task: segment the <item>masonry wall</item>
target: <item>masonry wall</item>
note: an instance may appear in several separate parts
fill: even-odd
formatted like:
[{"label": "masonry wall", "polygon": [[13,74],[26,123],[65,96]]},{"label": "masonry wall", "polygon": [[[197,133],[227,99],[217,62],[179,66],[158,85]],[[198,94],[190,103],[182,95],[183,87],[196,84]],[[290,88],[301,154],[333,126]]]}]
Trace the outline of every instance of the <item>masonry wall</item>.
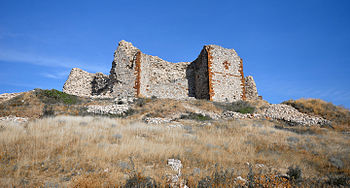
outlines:
[{"label": "masonry wall", "polygon": [[189,82],[186,76],[188,67],[190,63],[189,62],[173,63],[168,62],[163,60],[158,57],[144,54],[142,52],[141,56],[140,81],[140,90],[139,97],[150,97],[154,96],[160,98],[172,98],[181,99],[189,97]]},{"label": "masonry wall", "polygon": [[255,82],[252,76],[249,76],[245,77],[245,88],[246,98],[249,100],[257,100],[259,98],[258,93]]},{"label": "masonry wall", "polygon": [[112,67],[110,73],[110,89],[113,97],[133,97],[136,95],[137,89],[135,86],[135,82],[137,75],[135,72],[137,68],[136,65],[139,50],[130,43],[129,42],[121,41],[117,49],[114,54],[114,59],[112,63]]},{"label": "masonry wall", "polygon": [[223,48],[219,46],[213,45],[207,46],[208,58],[208,67],[210,98],[210,100],[214,101],[227,102],[231,102],[244,99],[244,85],[243,70],[241,59],[233,49],[229,49]]},{"label": "masonry wall", "polygon": [[[245,99],[246,93],[249,98],[256,98],[253,84],[250,79],[246,81],[243,74],[243,64],[241,59],[233,49],[228,49],[214,45],[208,45],[204,47],[196,60],[192,62],[171,63],[154,56],[144,54],[130,43],[125,41],[120,41],[117,49],[114,54],[114,58],[109,76],[100,73],[94,74],[89,73],[80,69],[73,69],[64,86],[63,91],[67,93],[82,96],[126,97],[150,97],[155,96],[159,98],[171,98],[182,99],[190,97],[194,97],[198,99],[208,99],[213,101],[230,102]],[[244,86],[247,82],[247,87]]]},{"label": "masonry wall", "polygon": [[92,83],[95,74],[87,72],[78,68],[73,68],[70,73],[67,80],[64,85],[63,88],[63,92],[67,93],[68,94],[74,95],[87,97],[91,96],[92,92]]}]

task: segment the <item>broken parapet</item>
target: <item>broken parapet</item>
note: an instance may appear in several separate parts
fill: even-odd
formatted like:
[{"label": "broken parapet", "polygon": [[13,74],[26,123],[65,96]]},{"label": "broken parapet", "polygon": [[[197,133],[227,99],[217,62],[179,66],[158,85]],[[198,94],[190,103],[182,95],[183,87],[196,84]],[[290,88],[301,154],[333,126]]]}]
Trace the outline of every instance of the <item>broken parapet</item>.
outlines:
[{"label": "broken parapet", "polygon": [[109,78],[108,76],[103,74],[104,73],[95,73],[97,74],[89,73],[87,72],[78,68],[73,68],[71,71],[69,76],[63,87],[63,92],[73,95],[75,95],[85,97],[90,97],[94,95],[106,95],[107,91],[103,90],[107,87],[107,85]]},{"label": "broken parapet", "polygon": [[187,62],[173,63],[165,61],[158,57],[145,54],[128,42],[124,41],[120,41],[117,49],[114,54],[114,58],[109,76],[100,73],[94,74],[89,73],[77,68],[73,69],[69,77],[64,86],[63,91],[70,94],[81,96],[96,96],[127,97],[150,97],[184,99],[190,97],[194,97],[198,99],[205,99],[213,101],[228,102],[232,102],[238,100],[244,100],[246,96],[246,83],[243,73],[243,65],[242,60],[233,49],[228,49],[215,45],[208,45],[203,48],[197,59],[192,62]]},{"label": "broken parapet", "polygon": [[65,83],[63,87],[63,92],[74,95],[87,97],[91,95],[92,93],[92,82],[94,78],[94,74],[93,73],[89,73],[85,71],[78,68],[73,68],[70,73],[66,82]]},{"label": "broken parapet", "polygon": [[245,93],[246,99],[251,100],[255,100],[259,99],[258,93],[255,82],[252,76],[249,76],[245,77]]}]

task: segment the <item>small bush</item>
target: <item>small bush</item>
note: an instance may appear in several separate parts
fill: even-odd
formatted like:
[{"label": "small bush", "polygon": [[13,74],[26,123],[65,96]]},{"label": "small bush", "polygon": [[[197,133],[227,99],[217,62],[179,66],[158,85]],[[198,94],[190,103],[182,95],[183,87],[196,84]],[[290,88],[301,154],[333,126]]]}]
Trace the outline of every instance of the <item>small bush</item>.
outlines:
[{"label": "small bush", "polygon": [[290,180],[295,181],[300,181],[302,178],[302,173],[301,169],[297,166],[293,167],[295,166],[291,166],[289,167],[288,168],[287,174],[290,178]]},{"label": "small bush", "polygon": [[46,104],[56,104],[61,103],[70,105],[73,104],[77,104],[79,101],[77,96],[67,94],[63,92],[59,91],[55,89],[47,90],[43,90],[39,89],[35,91],[36,96]]},{"label": "small bush", "polygon": [[43,116],[45,117],[50,116],[54,116],[55,114],[54,110],[51,106],[47,105],[45,105],[43,111]]},{"label": "small bush", "polygon": [[205,121],[213,119],[211,117],[196,113],[191,113],[193,112],[189,113],[188,115],[181,115],[180,119],[190,119],[198,121]]},{"label": "small bush", "polygon": [[239,100],[241,101],[237,101],[230,103],[220,103],[216,102],[214,103],[217,107],[221,108],[225,111],[232,111],[241,113],[245,114],[250,113],[250,114],[254,113],[255,109],[255,107],[251,105],[251,104],[246,101]]},{"label": "small bush", "polygon": [[234,170],[232,169],[228,169],[224,170],[222,169],[218,169],[218,165],[216,163],[215,167],[215,171],[209,176],[205,177],[198,181],[197,186],[198,188],[210,187],[225,187],[229,185],[233,185],[235,181],[234,178],[235,180]]},{"label": "small bush", "polygon": [[329,185],[336,186],[349,186],[350,184],[350,177],[347,176],[343,174],[339,175],[328,175],[328,180],[325,182]]},{"label": "small bush", "polygon": [[143,98],[137,98],[136,101],[136,106],[141,107],[143,107],[146,103],[145,99]]},{"label": "small bush", "polygon": [[144,187],[151,188],[160,187],[157,182],[153,179],[152,178],[143,176],[141,173],[135,173],[134,175],[127,180],[125,185],[123,186],[126,188],[139,188]]}]

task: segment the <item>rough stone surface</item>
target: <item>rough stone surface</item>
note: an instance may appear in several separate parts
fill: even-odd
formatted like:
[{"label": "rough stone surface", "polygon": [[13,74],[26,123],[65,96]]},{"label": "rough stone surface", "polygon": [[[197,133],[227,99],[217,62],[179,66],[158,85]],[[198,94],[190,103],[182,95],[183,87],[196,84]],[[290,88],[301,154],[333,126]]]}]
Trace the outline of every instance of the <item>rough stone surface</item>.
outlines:
[{"label": "rough stone surface", "polygon": [[159,98],[170,98],[183,99],[189,97],[189,90],[188,92],[189,84],[186,75],[191,70],[187,70],[190,63],[186,62],[175,63],[171,63],[163,60],[158,57],[148,55],[141,53],[140,68],[140,75],[139,97],[150,97],[155,96]]},{"label": "rough stone surface", "polygon": [[130,108],[131,107],[127,104],[114,104],[110,105],[103,106],[99,105],[91,105],[87,106],[87,112],[97,114],[104,114],[109,115],[107,114],[114,115],[122,115],[127,112]]},{"label": "rough stone surface", "polygon": [[324,118],[308,115],[300,112],[294,108],[290,106],[282,104],[272,104],[268,106],[268,107],[264,112],[260,113],[248,114],[244,114],[237,112],[230,111],[226,111],[222,113],[221,118],[226,119],[247,119],[245,118],[254,119],[260,119],[265,118],[263,119],[269,118],[267,119],[282,120],[291,123],[291,125],[298,125],[309,126],[314,125],[318,126],[331,125],[331,121],[324,119]]},{"label": "rough stone surface", "polygon": [[252,76],[248,76],[246,77],[245,78],[245,93],[246,99],[251,100],[257,100],[259,96],[258,97],[258,93],[255,82]]},{"label": "rough stone surface", "polygon": [[9,121],[14,122],[23,123],[28,121],[28,118],[23,117],[9,116],[3,116],[5,117],[0,117],[0,121]]},{"label": "rough stone surface", "polygon": [[71,71],[69,76],[63,87],[63,92],[73,95],[81,96],[83,97],[100,96],[104,96],[110,94],[103,88],[105,88],[109,78],[105,75],[102,73],[95,73],[97,74],[89,73],[87,72],[78,68],[73,68]]},{"label": "rough stone surface", "polygon": [[93,96],[114,97],[150,97],[183,99],[193,97],[200,99],[206,99],[214,101],[229,102],[245,99],[245,82],[243,72],[243,65],[242,60],[233,49],[228,49],[215,45],[208,45],[203,48],[197,59],[192,62],[187,62],[173,63],[163,60],[158,57],[145,54],[128,42],[120,41],[117,49],[114,54],[114,58],[109,76],[100,73],[92,74],[77,68],[73,68],[63,88],[63,91],[70,94],[89,97]]},{"label": "rough stone surface", "polygon": [[209,45],[205,47],[208,54],[208,64],[209,86],[209,94],[210,100],[214,101],[227,102],[231,102],[244,99],[244,78],[242,81],[243,75],[243,68],[241,64],[241,58],[237,55],[236,51],[232,49],[228,49],[215,45]]},{"label": "rough stone surface", "polygon": [[284,104],[272,104],[267,108],[265,113],[264,114],[266,117],[274,119],[281,120],[294,124],[310,126],[311,125],[329,125],[332,123],[331,122],[327,120],[320,117],[312,116],[299,112],[299,111],[292,107]]},{"label": "rough stone surface", "polygon": [[110,80],[108,76],[102,73],[96,73],[92,81],[92,95],[104,95],[109,94],[109,85],[108,85]]},{"label": "rough stone surface", "polygon": [[139,55],[140,50],[135,47],[129,42],[123,40],[120,41],[117,49],[114,54],[114,59],[112,63],[112,67],[110,71],[110,75],[109,76],[111,81],[110,85],[111,91],[113,96],[118,97],[128,97],[136,95],[136,90],[135,86],[136,78],[135,71],[138,67],[137,68],[136,64],[139,59],[137,59]]},{"label": "rough stone surface", "polygon": [[183,166],[180,160],[176,159],[168,159],[167,164],[170,168],[171,168],[172,172],[167,174],[168,178],[168,183],[170,183],[171,187],[180,187],[189,188],[186,186],[186,182],[185,180],[181,178],[181,170],[183,167]]},{"label": "rough stone surface", "polygon": [[153,118],[147,117],[149,118],[145,118],[144,121],[148,124],[160,124],[167,123],[171,122],[171,119],[165,118]]}]

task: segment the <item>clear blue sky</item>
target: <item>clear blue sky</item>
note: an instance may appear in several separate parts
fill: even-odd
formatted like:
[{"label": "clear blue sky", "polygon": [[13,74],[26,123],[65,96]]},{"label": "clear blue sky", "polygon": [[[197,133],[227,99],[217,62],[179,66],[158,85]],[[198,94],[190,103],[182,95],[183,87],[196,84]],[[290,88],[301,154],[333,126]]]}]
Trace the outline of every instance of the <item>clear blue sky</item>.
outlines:
[{"label": "clear blue sky", "polygon": [[0,0],[0,93],[25,91],[35,88],[61,89],[72,67],[78,67],[91,72],[109,73],[114,52],[119,41],[124,39],[131,42],[145,53],[158,56],[171,62],[190,61],[195,59],[205,44],[216,44],[228,48],[234,48],[243,59],[245,75],[254,75],[260,95],[272,103],[279,103],[285,100],[303,98],[320,98],[350,108],[350,0],[282,0],[202,1],[178,0],[174,1],[156,0],[133,1],[129,0],[114,1],[42,0]]}]

